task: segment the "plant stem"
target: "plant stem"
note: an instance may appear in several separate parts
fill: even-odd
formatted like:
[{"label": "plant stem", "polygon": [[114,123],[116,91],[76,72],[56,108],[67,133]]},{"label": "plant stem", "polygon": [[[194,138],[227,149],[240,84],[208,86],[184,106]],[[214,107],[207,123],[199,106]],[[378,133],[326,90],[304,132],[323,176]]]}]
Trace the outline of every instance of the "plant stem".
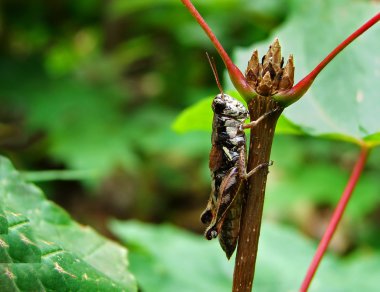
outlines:
[{"label": "plant stem", "polygon": [[358,37],[379,21],[380,21],[380,13],[378,13],[365,23],[349,36],[342,42],[321,61],[311,72],[300,81],[291,89],[285,93],[279,95],[276,99],[281,102],[286,106],[287,106],[296,101],[303,96],[312,84],[314,80],[323,69],[344,49],[352,42]]},{"label": "plant stem", "polygon": [[252,98],[253,94],[253,90],[247,82],[244,76],[237,66],[233,63],[229,56],[214,34],[211,29],[191,2],[190,0],[181,0],[182,2],[188,10],[205,32],[209,38],[219,54],[223,61],[229,73],[232,82],[237,90],[241,94],[247,99]]},{"label": "plant stem", "polygon": [[[241,226],[236,257],[233,284],[233,291],[243,291],[250,292],[252,288],[255,268],[263,209],[266,183],[268,171],[266,167],[251,177],[247,183],[246,187],[245,200],[243,207],[240,226]],[[248,163],[247,172],[260,164],[269,162],[270,155],[275,128],[278,118],[282,111],[277,111],[267,117],[255,127],[251,129]],[[248,105],[251,121],[256,120],[265,113],[269,112],[278,107],[277,103],[270,97],[265,97],[259,96],[252,100]]]},{"label": "plant stem", "polygon": [[323,236],[319,244],[318,248],[310,265],[306,275],[300,289],[301,292],[307,291],[313,278],[325,252],[340,221],[348,203],[356,185],[365,166],[369,151],[369,148],[363,144],[360,154],[351,174],[351,175],[344,191],[331,219],[326,231]]}]

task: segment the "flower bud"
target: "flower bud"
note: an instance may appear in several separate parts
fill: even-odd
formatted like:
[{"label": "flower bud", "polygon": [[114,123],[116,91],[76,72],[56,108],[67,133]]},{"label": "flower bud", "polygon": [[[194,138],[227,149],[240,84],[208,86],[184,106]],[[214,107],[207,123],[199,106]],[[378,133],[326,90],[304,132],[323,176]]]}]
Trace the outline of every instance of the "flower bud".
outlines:
[{"label": "flower bud", "polygon": [[281,91],[286,91],[293,87],[294,79],[294,68],[293,57],[291,54],[284,68],[283,66],[284,60],[281,54],[281,47],[277,38],[276,38],[273,43],[269,48],[268,52],[263,56],[261,64],[259,61],[257,49],[254,51],[248,64],[245,76],[249,85],[255,90],[257,94],[264,96],[272,96]]}]

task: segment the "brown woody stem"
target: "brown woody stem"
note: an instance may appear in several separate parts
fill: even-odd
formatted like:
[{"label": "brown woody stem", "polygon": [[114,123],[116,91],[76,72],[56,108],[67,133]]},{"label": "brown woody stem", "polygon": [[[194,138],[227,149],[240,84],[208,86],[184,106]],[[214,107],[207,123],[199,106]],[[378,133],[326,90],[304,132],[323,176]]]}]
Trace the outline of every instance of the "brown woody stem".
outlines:
[{"label": "brown woody stem", "polygon": [[[233,288],[233,292],[242,291],[251,291],[252,287],[258,248],[258,244],[263,210],[265,191],[268,169],[263,168],[250,178],[246,185],[245,200],[243,207],[241,221],[241,226],[234,271]],[[272,113],[255,127],[251,131],[247,171],[253,169],[260,164],[269,162],[270,155],[275,128],[278,119],[282,111],[280,110]],[[277,102],[270,97],[259,96],[251,100],[248,106],[249,108],[251,121],[256,120],[266,113],[278,108]]]}]

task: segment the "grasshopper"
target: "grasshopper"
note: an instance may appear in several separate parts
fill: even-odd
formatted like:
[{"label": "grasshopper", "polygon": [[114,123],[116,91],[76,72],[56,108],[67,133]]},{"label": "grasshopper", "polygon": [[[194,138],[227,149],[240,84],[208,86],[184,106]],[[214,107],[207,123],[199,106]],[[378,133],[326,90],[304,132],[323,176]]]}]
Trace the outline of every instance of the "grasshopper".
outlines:
[{"label": "grasshopper", "polygon": [[209,240],[219,237],[219,241],[222,248],[225,252],[228,259],[230,258],[236,248],[240,227],[240,220],[242,199],[240,193],[244,181],[259,170],[272,164],[272,162],[260,164],[247,173],[246,168],[246,140],[244,130],[250,128],[254,127],[274,111],[270,112],[263,115],[255,121],[245,124],[249,116],[248,111],[241,102],[223,92],[216,71],[215,66],[209,58],[210,63],[218,86],[221,93],[214,98],[212,104],[212,109],[214,113],[212,128],[212,148],[210,154],[209,166],[212,179],[211,192],[207,206],[201,216],[201,222],[208,225],[204,236]]}]

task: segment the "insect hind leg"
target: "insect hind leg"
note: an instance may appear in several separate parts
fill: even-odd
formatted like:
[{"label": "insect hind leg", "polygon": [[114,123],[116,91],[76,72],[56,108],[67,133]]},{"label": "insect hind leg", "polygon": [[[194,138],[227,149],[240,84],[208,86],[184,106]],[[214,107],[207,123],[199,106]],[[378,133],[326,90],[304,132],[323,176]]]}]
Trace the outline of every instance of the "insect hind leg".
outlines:
[{"label": "insect hind leg", "polygon": [[241,180],[239,177],[239,172],[237,167],[233,167],[226,176],[223,180],[218,191],[216,206],[216,210],[211,222],[205,232],[205,237],[209,240],[217,237],[226,215],[236,197],[239,190],[241,184]]},{"label": "insect hind leg", "polygon": [[208,204],[206,208],[202,213],[200,219],[203,224],[210,224],[213,218],[213,214],[212,211],[211,206],[208,206],[211,204]]},{"label": "insect hind leg", "polygon": [[206,229],[205,234],[206,239],[210,240],[216,238],[218,236],[219,232],[217,231],[217,227],[214,225],[210,226],[210,227]]}]

